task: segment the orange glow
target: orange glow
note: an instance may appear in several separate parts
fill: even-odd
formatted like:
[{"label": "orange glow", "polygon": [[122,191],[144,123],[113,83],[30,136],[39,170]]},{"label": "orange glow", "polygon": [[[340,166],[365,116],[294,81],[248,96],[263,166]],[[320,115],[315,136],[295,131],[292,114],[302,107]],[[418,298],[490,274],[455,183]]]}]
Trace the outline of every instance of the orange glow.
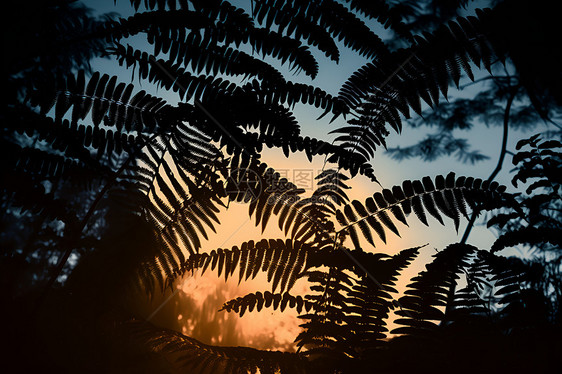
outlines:
[{"label": "orange glow", "polygon": [[[237,273],[225,283],[224,275],[218,278],[216,271],[208,270],[202,277],[198,272],[187,274],[178,283],[179,292],[175,302],[165,308],[167,312],[160,312],[160,324],[182,332],[207,344],[227,346],[248,346],[260,349],[295,351],[293,341],[300,331],[301,320],[297,318],[297,312],[289,308],[282,312],[268,308],[258,311],[247,312],[242,318],[235,312],[218,311],[226,301],[258,291],[272,291],[264,273],[259,273],[255,279],[238,283]],[[447,225],[436,231],[437,221],[430,222],[432,236],[428,236],[431,230],[416,219],[409,218],[407,226],[397,222],[401,237],[388,232],[386,244],[376,237],[374,247],[363,238],[359,238],[363,250],[393,255],[404,249],[429,244],[420,250],[418,258],[407,268],[403,270],[396,287],[398,294],[394,295],[396,300],[403,294],[410,279],[423,270],[434,254],[460,238],[452,225]],[[248,215],[249,204],[232,202],[219,213],[220,225],[216,225],[216,233],[208,230],[209,239],[202,242],[201,252],[206,253],[219,248],[230,248],[235,245],[240,246],[244,241],[254,240],[287,238],[278,226],[276,217],[272,217],[263,233],[261,227],[255,227],[255,218]],[[325,168],[334,168],[329,164],[324,166],[324,157],[316,156],[310,163],[304,153],[293,154],[287,159],[280,150],[264,149],[261,159],[286,178],[306,191],[300,196],[309,197],[317,186],[314,178]],[[352,188],[345,191],[349,199],[362,201],[381,190],[381,186],[359,175],[345,182]],[[394,181],[398,178],[390,167],[394,162],[385,162],[376,172],[377,176],[382,175],[386,180]],[[301,279],[291,291],[292,296],[308,294],[308,283]],[[392,311],[386,322],[389,331],[397,327]],[[381,180],[386,189],[392,185]],[[347,247],[354,247],[349,241]],[[458,232],[463,232],[462,224]],[[490,236],[490,231],[483,230]]]},{"label": "orange glow", "polygon": [[[271,286],[267,281],[265,275],[261,273],[253,280],[238,282],[237,275],[225,282],[224,276],[218,277],[215,272],[208,270],[202,277],[197,271],[194,275],[186,274],[179,286],[181,290],[180,297],[192,300],[190,311],[180,311],[183,317],[180,321],[182,332],[206,343],[220,345],[243,345],[261,349],[270,349],[288,351],[295,351],[293,341],[300,331],[298,315],[296,311],[288,308],[283,312],[265,308],[260,312],[247,312],[242,318],[233,312],[218,311],[224,302],[253,292],[271,290]],[[261,233],[261,227],[256,227],[254,219],[249,217],[247,204],[231,203],[228,209],[221,213],[219,217],[221,223],[217,228],[217,233],[210,235],[209,240],[203,244],[202,252],[209,252],[214,249],[229,248],[249,240],[257,241],[263,238],[285,238],[283,232],[279,229],[275,218],[271,219],[265,231]],[[304,154],[292,155],[290,159],[285,158],[280,151],[265,150],[263,160],[288,179],[306,190],[304,197],[312,194],[315,185],[302,185],[307,179],[295,180],[307,173],[316,177],[323,167],[323,157],[315,157],[310,164]],[[364,241],[364,250],[392,255],[403,249],[424,244],[419,238],[427,238],[428,229],[411,219],[411,227],[399,227],[402,238],[389,233],[386,245],[381,240],[376,241],[376,249]],[[363,177],[358,176],[347,182],[352,188],[346,191],[350,200],[356,199],[362,201],[382,188]],[[405,271],[398,284],[398,289],[401,294],[410,278],[417,274],[429,260],[434,252],[433,248],[428,246],[422,249],[419,258]],[[290,292],[294,295],[305,295],[309,289],[305,280],[298,282]],[[454,229],[446,227],[442,240],[448,240]],[[389,321],[389,331],[395,327],[392,315]]]}]

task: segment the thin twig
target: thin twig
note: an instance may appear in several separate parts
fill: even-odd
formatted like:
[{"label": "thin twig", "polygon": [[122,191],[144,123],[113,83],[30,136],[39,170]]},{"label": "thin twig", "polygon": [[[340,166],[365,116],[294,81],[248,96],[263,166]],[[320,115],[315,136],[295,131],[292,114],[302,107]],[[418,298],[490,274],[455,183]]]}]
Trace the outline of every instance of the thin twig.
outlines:
[{"label": "thin twig", "polygon": [[[517,92],[520,86],[512,87],[511,95],[508,97],[504,114],[503,131],[502,144],[499,158],[496,166],[490,175],[487,180],[492,182],[502,168],[504,159],[507,152],[507,144],[509,124],[509,118],[511,107]],[[475,209],[472,213],[462,238],[459,244],[466,244],[467,241],[478,215],[478,210]],[[446,316],[450,314],[454,307],[451,299],[454,297],[456,286],[456,282],[452,282],[447,294],[448,302],[445,311],[445,316],[444,321],[446,320]]]},{"label": "thin twig", "polygon": [[[507,145],[509,122],[509,118],[511,107],[519,87],[514,87],[512,94],[508,98],[504,114],[503,131],[502,144],[499,158],[497,164],[495,168],[490,175],[487,180],[492,182],[500,171],[501,171],[507,150]],[[461,244],[463,244],[467,241],[478,214],[477,211],[474,211],[468,224],[461,240]]]}]

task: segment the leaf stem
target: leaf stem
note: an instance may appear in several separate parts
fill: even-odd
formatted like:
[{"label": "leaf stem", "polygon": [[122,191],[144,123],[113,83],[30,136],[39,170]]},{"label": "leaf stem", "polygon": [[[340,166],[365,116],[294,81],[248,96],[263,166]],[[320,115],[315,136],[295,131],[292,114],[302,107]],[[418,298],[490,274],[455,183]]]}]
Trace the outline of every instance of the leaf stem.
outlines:
[{"label": "leaf stem", "polygon": [[[513,88],[510,96],[508,97],[504,114],[502,143],[500,153],[497,164],[495,168],[490,175],[487,180],[492,182],[500,171],[501,171],[507,150],[507,144],[509,124],[509,117],[512,104],[514,100],[519,87],[517,86]],[[470,234],[472,228],[479,213],[475,210],[472,214],[469,222],[466,228],[460,243],[464,245],[467,241]]]},{"label": "leaf stem", "polygon": [[[497,164],[487,180],[491,182],[497,175],[501,171],[507,150],[507,144],[509,124],[509,118],[511,107],[517,92],[520,86],[515,86],[507,100],[506,107],[504,113],[503,130],[502,143],[500,153]],[[446,321],[448,316],[454,308],[453,301],[457,282],[453,281],[447,293],[447,304],[444,315],[444,321]],[[467,225],[460,243],[462,244],[466,244],[479,212],[476,208],[472,213],[471,217]]]}]

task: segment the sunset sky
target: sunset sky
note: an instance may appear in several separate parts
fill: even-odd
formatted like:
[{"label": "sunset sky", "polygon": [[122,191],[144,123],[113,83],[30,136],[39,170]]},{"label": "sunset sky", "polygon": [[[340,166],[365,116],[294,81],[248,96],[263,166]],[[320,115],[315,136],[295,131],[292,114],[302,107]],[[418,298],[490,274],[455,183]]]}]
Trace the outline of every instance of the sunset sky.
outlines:
[{"label": "sunset sky", "polygon": [[[183,332],[206,343],[224,345],[245,345],[258,348],[281,349],[291,349],[291,343],[298,333],[298,320],[294,311],[282,313],[264,310],[260,313],[248,313],[241,318],[234,314],[228,315],[224,312],[215,313],[226,300],[252,292],[271,290],[264,277],[238,285],[237,279],[231,279],[225,283],[223,278],[219,279],[209,271],[203,276],[187,276],[177,286],[179,290],[172,298],[168,294],[154,300],[150,306],[157,311],[163,301],[169,300],[156,314],[146,314],[159,322],[177,312],[175,322],[168,321],[169,325],[180,326]],[[426,175],[433,176],[454,171],[458,175],[468,175],[485,179],[495,167],[500,149],[502,129],[498,127],[489,128],[483,125],[461,136],[469,139],[472,146],[491,158],[474,165],[460,163],[454,159],[443,159],[430,163],[416,159],[400,162],[390,159],[381,148],[373,161],[376,177],[386,189],[400,183],[405,179],[420,179]],[[426,227],[415,219],[409,219],[410,227],[398,226],[403,237],[397,237],[390,234],[386,245],[379,240],[376,248],[363,247],[368,251],[377,251],[392,255],[405,248],[427,244],[421,251],[420,257],[403,275],[400,282],[401,291],[411,277],[419,272],[434,253],[451,243],[459,241],[467,221],[462,222],[458,234],[452,224],[441,226],[435,219],[430,219],[430,227]],[[230,208],[219,216],[221,223],[203,246],[204,253],[219,248],[229,248],[248,240],[258,240],[262,238],[284,238],[274,217],[263,234],[248,215],[248,205],[231,203]],[[288,160],[280,150],[264,149],[262,160],[305,190],[307,195],[312,193],[312,180],[325,166],[323,157],[316,156],[310,164],[304,154],[294,154]],[[335,95],[344,81],[366,61],[339,44],[341,55],[339,65],[319,56],[320,72],[314,83]],[[295,114],[301,125],[303,134],[320,138],[329,142],[336,136],[326,134],[341,125],[341,120],[329,124],[329,118],[315,120],[322,112],[299,104],[295,109]],[[364,200],[375,192],[380,191],[381,187],[359,176],[348,182],[352,189],[347,191],[350,199]],[[113,6],[113,0],[90,0],[83,3],[101,13],[116,11],[125,17],[133,13],[128,0],[117,0],[117,6]],[[412,129],[405,125],[402,135],[393,133],[386,139],[389,147],[404,146],[412,144],[432,128]],[[131,72],[119,67],[117,62],[108,60],[95,60],[92,65],[92,69],[119,76],[124,83],[130,80]],[[479,226],[473,229],[469,243],[481,248],[488,248],[495,237],[493,232]],[[511,157],[507,156],[503,169],[496,180],[510,187]],[[522,133],[511,132],[507,148],[512,150]],[[179,99],[172,93],[161,91],[157,93],[172,104]],[[308,83],[312,82],[307,77],[292,75],[284,68],[287,78]],[[290,293],[296,294],[306,292],[306,284],[300,281]],[[136,77],[134,83],[137,91],[141,89],[151,92],[152,88],[138,82]],[[248,7],[250,1],[240,1],[241,6]],[[537,129],[522,136],[529,136],[541,130]],[[451,89],[451,94],[455,96],[457,90]],[[464,96],[471,92],[462,92]]]}]

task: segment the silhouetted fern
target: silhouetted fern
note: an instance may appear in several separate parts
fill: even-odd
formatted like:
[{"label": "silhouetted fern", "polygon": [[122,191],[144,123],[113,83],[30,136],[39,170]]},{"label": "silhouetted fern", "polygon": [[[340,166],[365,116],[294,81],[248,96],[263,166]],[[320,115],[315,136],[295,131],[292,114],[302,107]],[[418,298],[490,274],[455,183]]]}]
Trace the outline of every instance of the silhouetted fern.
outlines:
[{"label": "silhouetted fern", "polygon": [[356,248],[360,247],[356,226],[358,226],[361,232],[370,244],[374,245],[372,232],[374,231],[382,241],[386,242],[386,229],[399,236],[399,231],[389,213],[398,221],[407,225],[406,217],[413,211],[421,222],[428,226],[426,211],[443,225],[442,215],[452,219],[458,231],[460,220],[460,215],[467,217],[467,207],[473,209],[489,209],[498,208],[503,201],[513,201],[508,196],[503,194],[506,186],[501,186],[496,182],[484,181],[470,177],[455,177],[454,173],[449,173],[446,178],[440,175],[435,178],[435,184],[429,177],[425,177],[420,181],[404,181],[402,187],[398,186],[375,193],[372,198],[368,198],[363,204],[356,200],[336,212],[336,218],[342,227],[339,231],[347,231],[353,241]]},{"label": "silhouetted fern", "polygon": [[451,286],[455,284],[463,268],[467,266],[469,257],[476,249],[472,246],[460,244],[452,244],[434,256],[434,260],[426,266],[427,270],[414,277],[406,290],[405,295],[398,300],[401,309],[395,313],[405,318],[396,319],[395,323],[406,326],[394,329],[392,333],[420,334],[425,330],[435,329],[437,325],[433,321],[443,321],[446,317],[444,311],[439,309],[448,305],[453,302],[453,297],[450,293]]},{"label": "silhouetted fern", "polygon": [[272,283],[272,293],[276,290],[279,284],[281,294],[284,290],[289,291],[292,287],[303,269],[307,267],[306,263],[311,250],[310,245],[288,239],[284,241],[280,239],[263,239],[255,243],[251,241],[242,243],[240,247],[235,246],[230,249],[219,248],[208,253],[193,254],[182,264],[178,271],[178,275],[201,269],[201,275],[210,267],[211,271],[217,269],[219,277],[224,272],[225,280],[237,272],[239,281],[253,279],[260,271],[266,272],[268,281]]},{"label": "silhouetted fern", "polygon": [[285,374],[300,373],[309,373],[309,364],[300,355],[276,351],[263,351],[245,347],[219,347],[207,345],[174,331],[157,328],[146,322],[132,321],[120,325],[120,331],[128,335],[135,342],[165,357],[171,363],[173,368],[180,371],[222,373],[227,374],[243,372],[254,372],[258,370],[262,373],[281,373]]},{"label": "silhouetted fern", "polygon": [[516,146],[518,150],[525,146],[531,147],[530,151],[519,151],[513,158],[513,164],[517,165],[517,171],[512,180],[512,185],[517,186],[519,182],[525,183],[532,181],[526,190],[526,196],[518,198],[520,204],[518,210],[510,206],[506,212],[492,217],[488,222],[488,227],[497,226],[500,230],[505,231],[492,246],[492,251],[496,252],[508,247],[523,244],[532,247],[540,246],[546,251],[549,245],[558,249],[562,244],[560,239],[562,231],[559,216],[559,209],[561,202],[559,190],[561,181],[560,177],[561,163],[559,150],[562,146],[560,142],[556,140],[542,141],[538,134],[528,139],[520,140]]},{"label": "silhouetted fern", "polygon": [[[392,351],[386,328],[393,312],[400,317],[395,332],[412,339],[442,336],[464,324],[495,327],[506,336],[530,307],[542,322],[541,305],[556,302],[557,278],[535,264],[490,253],[522,243],[555,255],[560,248],[560,142],[534,137],[518,144],[532,149],[515,155],[514,163],[519,165],[513,184],[533,179],[526,196],[510,194],[496,182],[450,174],[410,181],[375,193],[363,203],[347,197],[348,179],[360,174],[378,182],[371,161],[378,147],[386,147],[387,125],[399,134],[411,110],[420,115],[425,104],[433,109],[465,75],[473,81],[475,67],[491,70],[496,61],[511,60],[535,110],[546,120],[554,101],[543,97],[559,94],[559,69],[544,61],[546,76],[519,46],[531,44],[514,29],[529,27],[540,36],[537,17],[525,14],[526,5],[520,1],[504,2],[490,10],[475,10],[475,16],[461,17],[421,34],[412,3],[390,1],[250,1],[250,12],[223,0],[130,0],[136,14],[124,19],[90,22],[81,11],[67,21],[43,19],[54,37],[44,46],[26,52],[8,60],[8,108],[2,117],[6,124],[1,137],[2,176],[0,185],[3,220],[23,233],[35,231],[27,243],[13,235],[14,244],[2,253],[2,271],[21,257],[27,265],[40,258],[45,269],[24,275],[45,286],[37,298],[39,307],[52,288],[58,297],[71,300],[84,294],[100,303],[76,315],[89,325],[68,335],[74,343],[95,336],[83,355],[90,357],[124,351],[166,363],[164,371],[243,373],[356,372],[374,370],[373,359]],[[133,284],[151,296],[158,289],[173,289],[180,277],[209,270],[246,282],[264,271],[272,289],[225,300],[221,310],[242,315],[249,311],[296,309],[303,324],[296,339],[297,353],[270,352],[240,347],[216,347],[129,317],[132,307],[124,299]],[[489,252],[463,243],[447,245],[411,282],[403,297],[394,300],[398,277],[419,254],[421,246],[391,254],[366,252],[362,242],[386,241],[389,230],[398,236],[410,213],[429,226],[428,214],[443,225],[448,217],[458,231],[462,216],[500,208],[504,210],[488,222],[504,230]],[[248,215],[264,231],[273,219],[287,238],[251,240],[230,248],[204,249],[205,240],[220,227],[219,214],[233,202],[248,204]],[[286,157],[302,151],[311,162],[314,156],[325,156],[325,164],[311,195],[261,160],[263,146],[280,149]],[[339,62],[341,45],[368,59],[333,96],[313,80],[319,75],[318,55]],[[112,75],[88,71],[85,60],[100,52],[136,74],[139,81],[176,94],[177,104],[171,104]],[[332,132],[338,134],[333,143],[302,134],[293,110],[297,104],[315,108],[335,119],[341,116],[348,122]],[[388,28],[405,48],[395,50],[364,22],[362,17]],[[446,5],[430,2],[442,13],[427,20],[450,19],[465,0]],[[309,282],[307,295],[290,294],[297,280]],[[43,342],[23,336],[26,353]],[[287,72],[306,74],[309,84],[289,79]],[[89,370],[113,369],[114,356]],[[126,44],[133,36],[148,43],[145,49]],[[537,279],[544,283],[538,302],[532,298]],[[28,42],[38,33],[34,24],[22,40]],[[48,5],[37,9],[59,8],[67,12],[67,5]],[[37,318],[31,326],[47,325]],[[508,26],[502,18],[518,21]],[[81,47],[64,54],[71,45]]]}]

